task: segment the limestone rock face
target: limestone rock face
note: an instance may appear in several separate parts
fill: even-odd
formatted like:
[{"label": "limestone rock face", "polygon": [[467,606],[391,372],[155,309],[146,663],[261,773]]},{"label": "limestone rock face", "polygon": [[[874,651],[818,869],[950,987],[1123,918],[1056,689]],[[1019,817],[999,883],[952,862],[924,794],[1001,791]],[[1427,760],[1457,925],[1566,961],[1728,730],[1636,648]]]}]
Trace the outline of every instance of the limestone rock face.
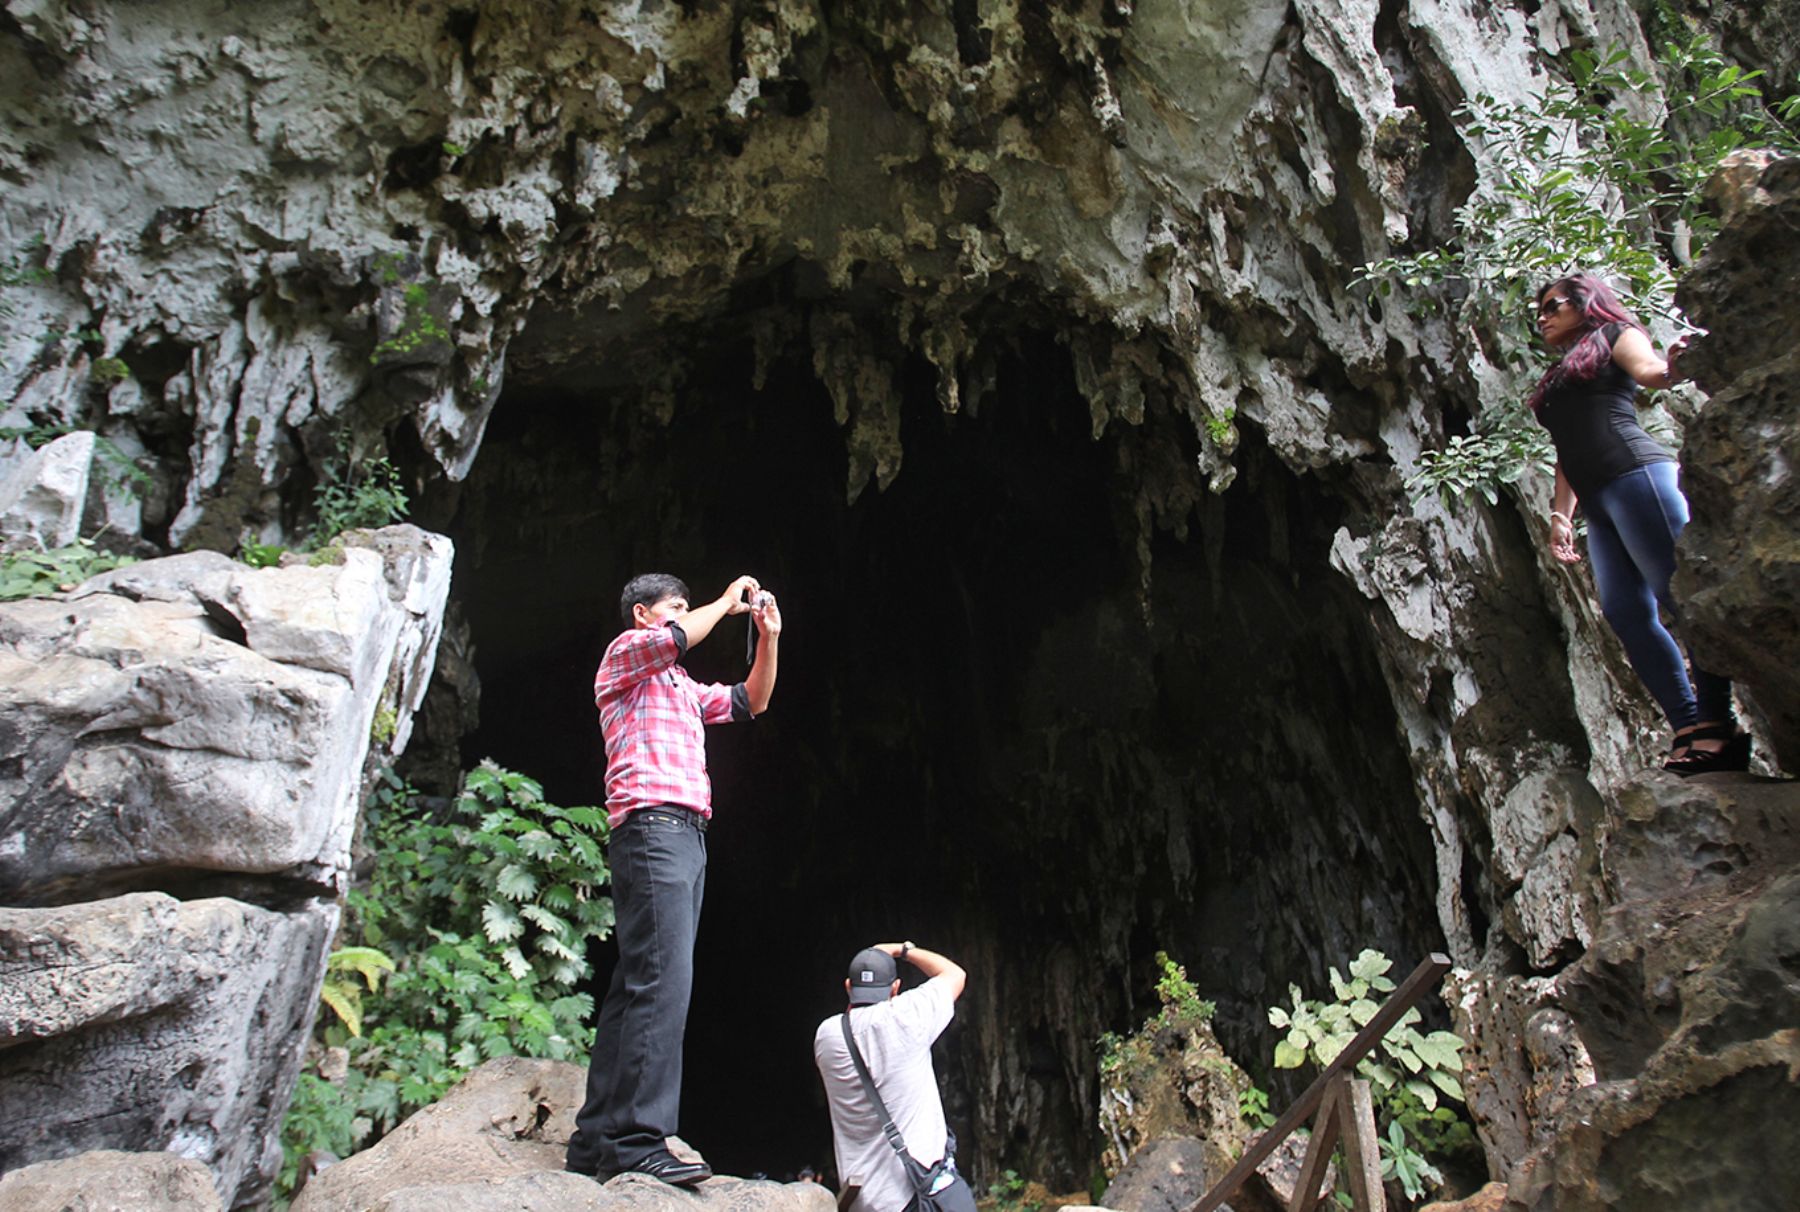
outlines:
[{"label": "limestone rock face", "polygon": [[197,1162],[161,1153],[134,1154],[116,1151],[92,1151],[58,1161],[38,1163],[0,1175],[0,1206],[11,1212],[201,1212],[222,1212],[223,1206],[206,1167]]},{"label": "limestone rock face", "polygon": [[1714,199],[1730,220],[1683,283],[1678,298],[1695,320],[1710,330],[1683,364],[1712,396],[1688,430],[1683,457],[1684,483],[1694,518],[1682,536],[1676,585],[1697,653],[1707,667],[1732,676],[1752,694],[1768,719],[1769,737],[1784,768],[1800,767],[1800,688],[1791,672],[1800,666],[1800,550],[1793,539],[1800,526],[1800,484],[1791,470],[1800,463],[1800,355],[1792,336],[1800,325],[1800,254],[1791,235],[1800,217],[1800,159],[1740,153],[1737,163],[1721,175]]},{"label": "limestone rock face", "polygon": [[1800,1198],[1789,1169],[1765,1164],[1785,1129],[1775,1127],[1800,1113],[1800,1096],[1787,1076],[1800,1058],[1800,990],[1793,959],[1800,934],[1800,794],[1793,785],[1716,774],[1680,785],[1652,776],[1628,802],[1640,805],[1616,826],[1606,857],[1619,874],[1619,899],[1607,909],[1592,948],[1556,979],[1555,1002],[1568,1012],[1590,1056],[1596,1081],[1564,1094],[1552,1135],[1508,1177],[1509,1198],[1528,1208],[1577,1212],[1667,1204],[1700,1208],[1786,1208]]},{"label": "limestone rock face", "polygon": [[78,535],[88,490],[95,436],[89,431],[56,438],[10,468],[0,479],[0,550],[62,547],[72,543]]},{"label": "limestone rock face", "polygon": [[409,1118],[375,1146],[315,1175],[292,1205],[295,1212],[439,1212],[447,1208],[497,1212],[831,1212],[836,1203],[830,1191],[816,1183],[780,1183],[715,1176],[690,1193],[634,1173],[617,1176],[603,1185],[589,1177],[562,1171],[564,1151],[585,1091],[585,1069],[567,1062],[504,1057],[482,1065],[440,1101]]},{"label": "limestone rock face", "polygon": [[[345,539],[340,563],[255,570],[209,552],[144,562],[92,580],[63,595],[0,604],[0,900],[16,907],[0,909],[0,1171],[98,1148],[161,1149],[205,1163],[228,1204],[254,1204],[265,1195],[281,1156],[276,1138],[311,1025],[343,886],[377,710],[409,717],[427,683],[448,587],[449,543],[408,526]],[[393,753],[406,735],[398,724],[382,743]]]},{"label": "limestone rock face", "polygon": [[316,902],[282,913],[223,897],[180,902],[160,893],[142,893],[62,908],[0,910],[0,1169],[128,1142],[205,1162],[229,1192],[255,1186],[261,1171],[280,1155],[268,1151],[285,1109],[274,1097],[291,1090],[312,1017],[337,908]]}]

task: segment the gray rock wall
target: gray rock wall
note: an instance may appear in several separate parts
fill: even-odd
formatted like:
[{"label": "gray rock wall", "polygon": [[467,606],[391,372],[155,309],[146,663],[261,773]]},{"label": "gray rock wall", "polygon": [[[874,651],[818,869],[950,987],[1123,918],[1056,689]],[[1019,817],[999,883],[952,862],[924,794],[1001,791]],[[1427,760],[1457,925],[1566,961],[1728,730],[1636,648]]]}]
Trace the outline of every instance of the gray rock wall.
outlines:
[{"label": "gray rock wall", "polygon": [[[0,1172],[97,1149],[165,1150],[206,1164],[228,1206],[263,1202],[281,1159],[278,1135],[309,1033],[344,887],[378,709],[408,720],[425,689],[448,589],[449,543],[408,526],[346,537],[339,562],[255,570],[210,552],[138,563],[56,596],[0,604],[0,881],[0,921]],[[405,743],[402,729],[382,743],[390,755]]]}]

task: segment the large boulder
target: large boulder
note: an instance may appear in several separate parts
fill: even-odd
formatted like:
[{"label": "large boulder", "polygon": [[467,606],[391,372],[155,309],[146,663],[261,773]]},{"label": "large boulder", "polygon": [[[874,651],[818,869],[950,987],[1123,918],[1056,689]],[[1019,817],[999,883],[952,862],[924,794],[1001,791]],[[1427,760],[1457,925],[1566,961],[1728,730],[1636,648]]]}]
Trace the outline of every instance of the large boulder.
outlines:
[{"label": "large boulder", "polygon": [[128,1144],[144,1149],[159,1147],[205,1162],[232,1187],[279,1157],[264,1156],[279,1129],[310,1026],[336,908],[319,903],[277,912],[224,897],[183,902],[158,892],[58,908],[0,909],[0,1172],[32,1160]]},{"label": "large boulder", "polygon": [[1793,339],[1800,326],[1800,244],[1793,237],[1800,220],[1800,157],[1777,158],[1744,152],[1715,181],[1712,193],[1729,220],[1681,286],[1677,298],[1693,318],[1710,330],[1682,363],[1712,397],[1687,430],[1682,475],[1694,518],[1682,536],[1675,586],[1696,657],[1706,666],[1731,676],[1750,692],[1767,717],[1768,734],[1783,768],[1800,768],[1800,604],[1800,480],[1792,472],[1800,463],[1800,351]]},{"label": "large boulder", "polygon": [[410,526],[346,536],[334,560],[257,570],[209,552],[149,561],[95,578],[65,594],[0,604],[0,905],[0,1000],[0,1172],[95,1149],[164,1150],[204,1163],[227,1204],[246,1207],[264,1200],[280,1162],[278,1134],[315,1012],[367,771],[377,742],[397,753],[429,676],[448,588],[451,544]]},{"label": "large boulder", "polygon": [[83,517],[96,438],[92,432],[81,431],[65,435],[42,446],[9,470],[0,473],[0,552],[61,547],[75,542]]},{"label": "large boulder", "polygon": [[585,1070],[572,1063],[509,1057],[486,1062],[435,1104],[409,1118],[375,1146],[315,1175],[293,1203],[293,1212],[496,1212],[834,1212],[832,1193],[816,1183],[781,1183],[716,1176],[690,1193],[641,1175],[623,1174],[605,1183],[563,1171],[564,1154],[585,1089]]},{"label": "large boulder", "polygon": [[424,691],[448,589],[449,541],[407,526],[376,534],[390,547],[346,546],[341,563],[256,570],[211,552],[147,561],[95,578],[67,594],[0,604],[0,833],[0,902],[42,904],[214,873],[285,875],[332,888],[347,864],[373,722],[381,709],[408,719]]},{"label": "large boulder", "polygon": [[1800,1207],[1800,1187],[1791,1171],[1767,1162],[1788,1152],[1789,1127],[1800,1114],[1800,1089],[1788,1078],[1800,1061],[1800,976],[1793,957],[1800,954],[1800,785],[1724,775],[1681,782],[1652,774],[1619,797],[1626,813],[1617,821],[1604,857],[1619,898],[1606,910],[1592,947],[1557,978],[1551,1000],[1572,1018],[1598,1080],[1562,1095],[1560,1114],[1545,1126],[1549,1139],[1508,1174],[1509,1200],[1540,1212],[1594,1212],[1616,1208],[1768,1209]]},{"label": "large boulder", "polygon": [[223,1207],[209,1171],[203,1164],[164,1153],[129,1153],[109,1150],[89,1152],[61,1160],[34,1164],[0,1176],[0,1207],[10,1212],[219,1212]]}]

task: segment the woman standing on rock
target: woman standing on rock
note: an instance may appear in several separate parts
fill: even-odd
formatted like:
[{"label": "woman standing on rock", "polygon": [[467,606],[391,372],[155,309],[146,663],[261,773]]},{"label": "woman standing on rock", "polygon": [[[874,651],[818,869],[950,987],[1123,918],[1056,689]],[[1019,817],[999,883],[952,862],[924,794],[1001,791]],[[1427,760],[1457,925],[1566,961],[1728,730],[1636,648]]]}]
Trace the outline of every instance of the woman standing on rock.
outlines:
[{"label": "woman standing on rock", "polygon": [[1576,274],[1559,280],[1539,291],[1536,322],[1546,343],[1563,354],[1540,380],[1528,401],[1536,417],[1550,432],[1558,456],[1551,521],[1551,552],[1563,564],[1581,561],[1574,543],[1573,518],[1578,499],[1588,522],[1588,545],[1603,613],[1622,642],[1632,666],[1662,708],[1674,731],[1674,743],[1664,768],[1682,775],[1747,768],[1751,738],[1735,726],[1729,681],[1694,667],[1691,676],[1678,645],[1659,618],[1658,604],[1676,613],[1670,591],[1676,541],[1689,518],[1674,455],[1644,432],[1633,403],[1637,387],[1664,388],[1673,384],[1681,342],[1670,348],[1668,360],[1658,356],[1644,328],[1625,310],[1609,286],[1593,275]]}]

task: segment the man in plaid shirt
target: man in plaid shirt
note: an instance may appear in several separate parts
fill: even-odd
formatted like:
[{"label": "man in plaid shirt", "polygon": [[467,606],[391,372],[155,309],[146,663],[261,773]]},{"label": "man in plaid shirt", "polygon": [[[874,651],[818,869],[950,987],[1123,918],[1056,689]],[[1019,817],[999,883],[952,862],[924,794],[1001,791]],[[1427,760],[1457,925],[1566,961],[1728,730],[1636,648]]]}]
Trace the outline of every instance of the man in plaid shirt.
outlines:
[{"label": "man in plaid shirt", "polygon": [[[751,719],[765,711],[775,684],[781,617],[775,601],[752,576],[739,576],[716,601],[690,609],[686,585],[666,573],[635,577],[624,589],[620,607],[628,629],[608,646],[596,676],[594,691],[607,753],[607,805],[612,831],[609,853],[620,960],[602,1006],[583,1104],[567,1152],[566,1169],[604,1178],[631,1170],[687,1187],[712,1175],[705,1162],[677,1159],[665,1142],[677,1129],[684,1034],[692,981],[692,950],[702,901],[706,856],[704,834],[711,815],[711,790],[705,762],[704,725]],[[698,684],[677,664],[688,648],[703,641],[724,616],[750,612],[761,640],[746,681],[733,686]]]}]

